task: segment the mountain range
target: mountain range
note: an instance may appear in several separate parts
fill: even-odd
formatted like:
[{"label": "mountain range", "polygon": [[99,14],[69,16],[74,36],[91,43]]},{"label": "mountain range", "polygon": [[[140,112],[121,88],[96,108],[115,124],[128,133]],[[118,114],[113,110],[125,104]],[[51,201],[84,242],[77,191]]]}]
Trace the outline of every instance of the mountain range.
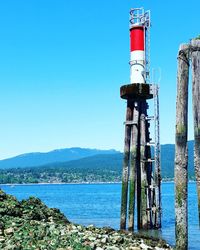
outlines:
[{"label": "mountain range", "polygon": [[0,160],[0,169],[20,168],[33,167],[49,164],[55,163],[59,163],[71,161],[81,159],[86,157],[90,157],[96,155],[100,155],[115,154],[119,153],[119,151],[113,150],[103,150],[84,148],[75,147],[71,148],[59,149],[44,153],[37,152],[31,153],[23,154],[10,158],[2,160]]},{"label": "mountain range", "polygon": [[[15,169],[29,169],[42,169],[43,172],[53,171],[56,172],[56,169],[63,172],[69,170],[72,172],[82,171],[93,171],[93,173],[104,170],[112,172],[112,171],[116,172],[121,175],[123,156],[123,154],[118,151],[114,150],[103,150],[83,148],[68,148],[64,149],[56,150],[46,153],[32,153],[20,155],[15,157],[3,160],[0,161],[0,168],[11,172]],[[162,177],[165,179],[174,177],[174,166],[175,144],[167,144],[161,146],[161,159]],[[188,141],[188,165],[189,177],[192,178],[194,177],[193,150],[194,141]]]}]

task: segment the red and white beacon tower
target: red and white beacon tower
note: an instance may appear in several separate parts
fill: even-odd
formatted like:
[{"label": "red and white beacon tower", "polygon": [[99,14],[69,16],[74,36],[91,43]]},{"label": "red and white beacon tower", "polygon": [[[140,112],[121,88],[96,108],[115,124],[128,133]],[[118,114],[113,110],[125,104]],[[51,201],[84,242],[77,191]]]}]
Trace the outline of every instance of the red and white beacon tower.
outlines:
[{"label": "red and white beacon tower", "polygon": [[147,66],[149,63],[149,51],[146,51],[149,49],[149,45],[150,23],[150,12],[144,12],[144,8],[139,8],[137,9],[131,9],[130,14],[130,49],[131,53],[130,60],[131,72],[130,81],[132,84],[135,83],[146,83],[146,79],[147,75],[150,72],[147,72]]},{"label": "red and white beacon tower", "polygon": [[[127,100],[127,105],[125,127],[124,154],[122,177],[121,215],[120,226],[121,229],[126,229],[127,216],[128,214],[128,228],[130,231],[134,230],[134,209],[137,208],[137,225],[138,229],[155,229],[161,227],[161,202],[160,185],[161,181],[160,170],[160,155],[159,132],[159,116],[158,85],[150,83],[150,11],[146,11],[142,8],[130,9],[130,83],[120,87],[120,97]],[[147,100],[154,99],[154,116],[147,116],[148,105]],[[154,120],[154,143],[151,139],[149,129],[151,120]],[[154,149],[153,157],[151,156],[152,148]]]}]

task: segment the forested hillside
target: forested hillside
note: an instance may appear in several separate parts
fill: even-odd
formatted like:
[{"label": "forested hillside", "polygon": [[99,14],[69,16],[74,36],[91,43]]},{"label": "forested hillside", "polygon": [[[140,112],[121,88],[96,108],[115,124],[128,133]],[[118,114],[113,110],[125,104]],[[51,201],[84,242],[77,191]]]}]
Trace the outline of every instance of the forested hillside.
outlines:
[{"label": "forested hillside", "polygon": [[52,164],[64,162],[81,159],[87,157],[104,154],[112,154],[119,153],[119,151],[113,150],[103,150],[84,148],[74,147],[72,148],[58,149],[48,152],[44,153],[38,152],[24,154],[20,155],[10,158],[2,160],[0,160],[0,169],[18,168],[37,167],[39,166],[54,163]]},{"label": "forested hillside", "polygon": [[[96,182],[117,182],[121,181],[123,154],[121,153],[116,153],[112,154],[100,154],[91,156],[76,160],[64,162],[52,163],[36,167],[20,168],[16,168],[0,170],[0,183],[4,184],[7,183],[43,183],[41,182],[49,183],[61,183]],[[174,154],[175,146],[170,144],[168,145],[163,145],[161,148],[161,156],[162,178],[165,180],[170,180],[174,178]],[[194,179],[193,149],[193,141],[188,142],[189,156],[189,178]]]}]

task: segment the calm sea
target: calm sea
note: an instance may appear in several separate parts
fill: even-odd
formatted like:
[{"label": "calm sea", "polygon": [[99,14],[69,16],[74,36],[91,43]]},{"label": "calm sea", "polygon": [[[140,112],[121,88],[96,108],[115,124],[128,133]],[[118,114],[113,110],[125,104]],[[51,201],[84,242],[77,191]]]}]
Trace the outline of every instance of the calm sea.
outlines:
[{"label": "calm sea", "polygon": [[[54,184],[42,185],[36,184],[38,185],[17,185],[13,187],[2,185],[0,187],[8,193],[16,196],[19,200],[33,196],[37,196],[50,207],[55,207],[60,209],[70,221],[85,225],[93,224],[99,227],[108,226],[119,230],[120,205],[121,184]],[[174,183],[162,183],[162,206],[163,210],[162,225],[162,229],[161,233],[163,238],[173,245],[175,241],[174,224]],[[200,231],[198,223],[197,200],[196,187],[196,183],[189,183],[189,249],[194,250],[200,249]]]}]

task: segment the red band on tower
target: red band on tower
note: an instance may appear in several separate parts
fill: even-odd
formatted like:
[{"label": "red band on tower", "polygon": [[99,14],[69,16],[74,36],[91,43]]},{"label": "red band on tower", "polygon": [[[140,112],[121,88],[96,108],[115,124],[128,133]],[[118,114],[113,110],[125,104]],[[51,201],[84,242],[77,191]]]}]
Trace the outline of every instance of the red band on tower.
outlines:
[{"label": "red band on tower", "polygon": [[130,42],[131,52],[137,50],[143,50],[144,52],[144,28],[140,26],[131,28],[130,31]]}]

